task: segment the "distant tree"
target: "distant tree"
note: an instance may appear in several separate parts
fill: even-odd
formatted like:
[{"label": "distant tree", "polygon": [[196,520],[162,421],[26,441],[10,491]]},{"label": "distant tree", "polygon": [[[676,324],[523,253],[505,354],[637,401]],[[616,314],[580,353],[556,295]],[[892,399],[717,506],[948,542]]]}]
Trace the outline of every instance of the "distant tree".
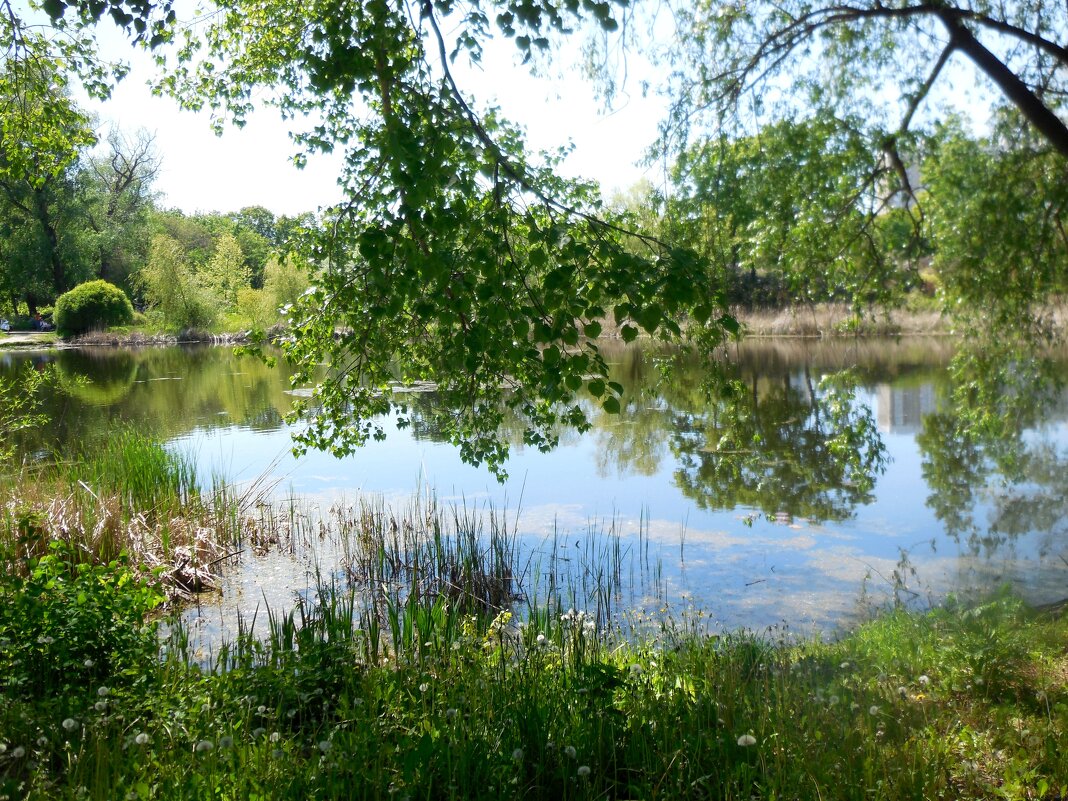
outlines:
[{"label": "distant tree", "polygon": [[77,108],[67,93],[67,77],[59,68],[47,42],[28,31],[16,27],[11,18],[0,20],[0,29],[21,44],[16,57],[6,59],[0,67],[0,210],[6,239],[0,246],[8,255],[0,270],[9,271],[1,280],[9,292],[17,291],[33,312],[39,302],[49,302],[83,277],[85,242],[73,220],[76,215],[75,166],[80,153],[96,141],[87,116]]},{"label": "distant tree", "polygon": [[224,233],[217,239],[214,254],[208,262],[197,270],[196,275],[198,282],[211,296],[214,302],[225,309],[231,309],[236,305],[238,290],[250,287],[250,274],[245,262],[244,255],[235,236],[230,233]]},{"label": "distant tree", "polygon": [[152,240],[148,261],[137,277],[139,288],[149,305],[161,314],[166,324],[179,329],[208,327],[214,322],[218,305],[198,281],[182,247],[176,240],[158,233]]},{"label": "distant tree", "polygon": [[89,224],[97,236],[98,263],[97,274],[99,278],[121,283],[147,256],[147,237],[148,214],[153,198],[152,185],[160,168],[160,157],[155,148],[154,136],[143,130],[130,137],[113,128],[108,134],[105,152],[88,158],[84,170],[90,201],[86,206]]}]

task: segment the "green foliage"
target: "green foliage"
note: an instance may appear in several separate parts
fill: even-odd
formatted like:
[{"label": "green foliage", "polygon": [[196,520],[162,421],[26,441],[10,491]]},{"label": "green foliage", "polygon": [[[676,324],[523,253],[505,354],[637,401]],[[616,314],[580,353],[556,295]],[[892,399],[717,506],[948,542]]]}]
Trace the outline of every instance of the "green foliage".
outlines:
[{"label": "green foliage", "polygon": [[228,308],[233,308],[236,304],[239,290],[249,287],[250,276],[241,247],[234,235],[227,232],[218,237],[215,243],[215,252],[209,261],[196,272],[196,281],[209,297]]},{"label": "green foliage", "polygon": [[25,369],[15,375],[13,380],[0,378],[0,469],[12,460],[16,452],[14,438],[17,432],[42,426],[47,422],[47,417],[39,412],[40,404],[38,393],[44,383],[55,379],[52,372],[42,373],[35,370],[32,365],[27,365]]},{"label": "green foliage", "polygon": [[103,330],[111,326],[129,325],[133,319],[133,309],[130,300],[121,289],[103,280],[95,280],[80,285],[59,297],[55,303],[54,318],[57,332],[64,337],[74,336],[93,330]]},{"label": "green foliage", "polygon": [[[330,211],[295,244],[301,257],[316,268],[315,288],[294,307],[292,337],[284,347],[301,383],[318,380],[322,362],[338,366],[318,385],[301,443],[343,453],[385,432],[377,418],[395,411],[402,426],[410,423],[408,405],[389,388],[423,381],[436,385],[440,405],[433,413],[435,426],[460,448],[463,459],[501,470],[508,448],[500,433],[506,410],[522,419],[526,444],[546,449],[557,443],[556,424],[585,428],[589,422],[579,392],[592,382],[604,381],[607,368],[595,342],[584,338],[585,327],[614,315],[628,341],[643,331],[670,339],[680,337],[682,320],[691,316],[695,332],[719,339],[722,299],[693,254],[639,235],[640,248],[606,217],[591,186],[555,178],[553,158],[537,161],[528,157],[518,131],[491,112],[477,113],[451,81],[449,47],[477,59],[492,19],[483,11],[461,16],[450,3],[428,4],[416,15],[385,3],[353,4],[336,0],[309,9],[271,0],[250,16],[241,2],[224,2],[206,27],[186,38],[185,48],[162,83],[190,104],[224,106],[239,121],[261,96],[295,119],[313,109],[324,117],[321,125],[295,135],[303,154],[345,147],[343,185],[349,202]],[[503,2],[494,7],[496,26],[526,53],[547,46],[546,34],[587,16],[606,30],[617,27],[609,3],[564,5]],[[603,409],[619,409],[618,392],[613,387],[599,400]],[[455,31],[451,44],[440,30],[445,19]],[[279,42],[305,42],[298,48],[278,47]]]},{"label": "green foliage", "polygon": [[46,555],[25,557],[20,554],[36,535],[37,521],[16,510],[5,509],[0,548],[0,640],[0,675],[5,697],[10,700],[39,698],[54,694],[65,695],[82,691],[100,677],[119,679],[128,668],[132,678],[142,670],[145,662],[154,658],[158,648],[154,626],[147,624],[146,617],[164,598],[154,585],[141,580],[126,563],[125,555],[107,564],[88,563],[80,550],[61,541],[50,542]]},{"label": "green foliage", "polygon": [[[892,244],[882,239],[879,173],[879,151],[858,120],[818,115],[770,123],[754,136],[698,142],[679,156],[674,178],[677,188],[666,210],[672,238],[692,244],[711,264],[723,266],[729,277],[733,302],[807,302],[845,301],[859,305],[891,302],[909,282],[901,273]],[[770,297],[760,284],[778,287]]]},{"label": "green foliage", "polygon": [[176,240],[158,233],[152,240],[148,262],[138,275],[138,284],[149,304],[161,313],[166,324],[177,329],[208,328],[215,321],[217,305],[213,304],[207,292],[197,280],[182,248]]}]

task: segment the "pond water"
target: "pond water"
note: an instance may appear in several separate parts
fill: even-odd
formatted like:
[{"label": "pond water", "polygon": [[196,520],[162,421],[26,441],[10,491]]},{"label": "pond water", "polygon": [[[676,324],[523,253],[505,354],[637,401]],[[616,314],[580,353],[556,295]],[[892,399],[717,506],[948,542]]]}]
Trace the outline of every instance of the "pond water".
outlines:
[{"label": "pond water", "polygon": [[[646,347],[607,345],[613,377],[628,387],[622,415],[594,414],[588,433],[562,432],[560,447],[548,454],[514,444],[503,485],[485,469],[462,464],[454,447],[437,440],[432,425],[416,423],[340,460],[318,452],[293,458],[285,418],[295,399],[287,371],[221,347],[90,349],[0,355],[0,371],[9,372],[27,360],[58,369],[58,389],[45,401],[50,423],[33,449],[62,452],[64,442],[104,437],[118,426],[135,426],[194,456],[202,478],[254,483],[269,475],[276,495],[319,508],[372,495],[402,506],[418,492],[472,510],[505,510],[529,553],[570,558],[589,548],[591,533],[613,531],[623,555],[619,603],[651,611],[702,609],[704,625],[721,628],[785,625],[800,631],[835,629],[894,595],[923,605],[952,593],[973,594],[1010,581],[1033,603],[1068,596],[1068,398],[1059,394],[1015,435],[991,445],[957,436],[948,372],[954,346],[945,340],[910,339],[897,342],[747,341],[719,357],[736,389],[728,402],[706,390],[717,373],[706,359],[682,358]],[[276,610],[306,591],[316,568],[330,574],[337,551],[314,547],[299,555],[248,556],[229,573],[222,597],[207,597],[191,615],[208,629],[222,630],[239,612],[249,619],[264,602]],[[851,369],[856,383],[836,390],[822,379]],[[413,404],[433,403],[433,392],[413,396]]]}]

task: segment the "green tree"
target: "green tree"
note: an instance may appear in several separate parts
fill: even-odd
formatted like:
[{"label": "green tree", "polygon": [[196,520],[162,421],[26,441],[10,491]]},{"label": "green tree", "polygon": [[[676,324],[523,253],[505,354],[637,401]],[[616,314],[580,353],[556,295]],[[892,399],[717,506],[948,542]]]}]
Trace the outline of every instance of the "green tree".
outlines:
[{"label": "green tree", "polygon": [[108,135],[104,152],[88,158],[82,173],[88,200],[86,207],[87,220],[97,239],[97,277],[116,283],[122,283],[147,257],[147,237],[148,215],[153,199],[152,184],[159,170],[160,158],[154,147],[154,136],[143,130],[131,137],[113,129]]},{"label": "green tree", "polygon": [[213,256],[207,263],[197,271],[196,278],[201,287],[208,292],[215,302],[228,311],[236,306],[239,289],[250,287],[250,276],[241,247],[233,233],[224,233],[217,239]]},{"label": "green tree", "polygon": [[383,430],[375,417],[394,410],[407,422],[404,398],[383,390],[395,383],[434,382],[442,402],[435,421],[466,459],[499,467],[508,448],[498,435],[507,409],[521,417],[527,444],[547,448],[555,444],[560,421],[582,428],[589,422],[578,394],[585,386],[609,412],[618,410],[620,387],[609,379],[595,339],[604,317],[615,315],[627,340],[644,330],[670,339],[681,336],[680,321],[691,315],[694,331],[715,338],[721,333],[722,300],[693,255],[644,236],[641,250],[621,243],[622,229],[606,219],[594,188],[554,176],[555,160],[531,160],[516,129],[491,111],[478,111],[452,78],[452,58],[479,59],[483,42],[493,27],[530,55],[549,46],[549,36],[589,17],[604,28],[616,28],[609,2],[535,3],[516,0],[459,8],[448,2],[420,4],[334,0],[302,6],[279,0],[230,0],[186,37],[180,62],[170,65],[163,87],[193,106],[211,105],[241,121],[255,100],[267,100],[296,120],[313,111],[323,122],[296,135],[300,161],[312,152],[344,148],[346,164],[341,183],[349,199],[299,238],[300,254],[317,269],[315,289],[299,301],[285,355],[297,366],[299,382],[313,380],[324,360],[335,367],[318,386],[303,442],[343,453]]},{"label": "green tree", "polygon": [[[897,248],[898,256],[923,250],[929,236],[940,266],[954,265],[957,279],[948,284],[947,308],[956,308],[958,299],[1007,308],[1003,320],[1018,316],[1035,301],[1043,302],[1052,283],[1032,269],[1021,269],[1008,287],[993,279],[999,268],[1032,259],[1033,251],[1049,250],[1051,241],[1043,229],[1064,227],[1057,185],[1068,180],[1068,130],[1062,118],[1068,82],[1068,9],[1061,3],[1037,0],[1002,5],[971,1],[886,3],[876,0],[842,3],[758,2],[678,4],[678,33],[662,55],[671,61],[672,115],[663,128],[662,146],[689,155],[689,140],[711,137],[711,147],[734,147],[805,120],[807,125],[848,131],[862,151],[841,164],[813,157],[805,139],[783,144],[792,167],[809,184],[842,180],[842,186],[813,195],[813,205],[822,204],[825,221],[838,221],[842,199],[856,191],[855,209],[871,219],[859,228],[846,219],[844,229],[863,238],[889,234],[879,207],[897,207],[890,222],[901,222],[902,210],[912,212],[913,241]],[[987,143],[967,150],[958,136],[937,124],[952,107],[952,70],[970,71],[977,81],[978,102],[987,104],[996,123]],[[831,276],[854,286],[879,273],[868,259],[852,253]],[[1018,230],[999,246],[968,250],[975,243],[948,231],[991,231],[988,245],[1018,219]],[[774,244],[777,224],[760,224],[754,237]],[[989,229],[990,210],[1004,203],[1015,209]],[[955,174],[940,180],[938,162],[951,156]],[[1037,214],[1046,218],[1034,232],[1026,224]],[[793,266],[789,246],[777,250]],[[743,195],[753,191],[743,176]],[[1021,198],[1029,207],[1016,215]]]},{"label": "green tree", "polygon": [[197,279],[182,247],[176,240],[158,233],[152,240],[147,263],[138,275],[139,287],[148,303],[161,314],[165,323],[178,329],[209,327],[214,320],[217,307]]},{"label": "green tree", "polygon": [[2,222],[4,260],[2,282],[9,293],[18,293],[33,312],[39,302],[48,302],[85,277],[87,243],[83,226],[76,224],[80,211],[76,194],[75,166],[80,153],[96,141],[87,117],[72,103],[67,90],[68,76],[63,72],[48,42],[19,26],[16,18],[5,16],[0,22],[0,30],[20,46],[0,67],[0,215]]}]

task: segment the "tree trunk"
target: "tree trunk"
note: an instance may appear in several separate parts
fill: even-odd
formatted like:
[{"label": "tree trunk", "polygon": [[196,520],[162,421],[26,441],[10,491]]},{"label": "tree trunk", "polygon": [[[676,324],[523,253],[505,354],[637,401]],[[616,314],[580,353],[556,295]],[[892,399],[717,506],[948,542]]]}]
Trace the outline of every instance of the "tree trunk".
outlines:
[{"label": "tree trunk", "polygon": [[953,45],[964,53],[993,81],[1024,116],[1063,156],[1068,157],[1068,126],[1012,71],[977,39],[958,16],[945,9],[938,15],[950,35]]}]

